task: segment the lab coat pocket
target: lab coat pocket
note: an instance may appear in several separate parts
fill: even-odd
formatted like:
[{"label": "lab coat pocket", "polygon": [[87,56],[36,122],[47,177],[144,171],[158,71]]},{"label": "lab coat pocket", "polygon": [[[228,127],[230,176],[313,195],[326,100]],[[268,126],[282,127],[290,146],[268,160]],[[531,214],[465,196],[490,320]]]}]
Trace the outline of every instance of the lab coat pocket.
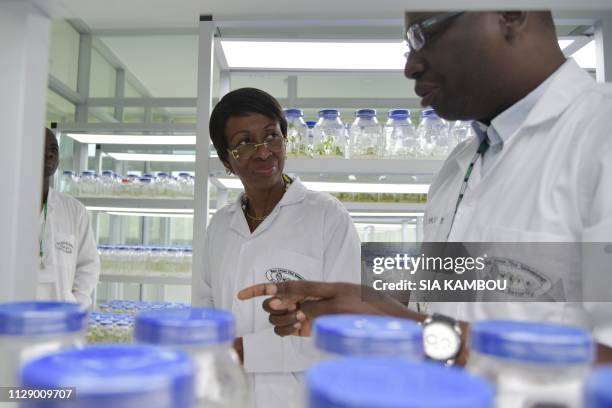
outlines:
[{"label": "lab coat pocket", "polygon": [[322,260],[321,260],[292,251],[275,249],[269,251],[267,256],[259,258],[255,265],[255,282],[276,283],[295,280],[322,280]]},{"label": "lab coat pocket", "polygon": [[65,300],[76,301],[72,293],[72,284],[74,277],[76,266],[77,253],[76,242],[74,235],[59,233],[55,233],[52,242],[53,246],[52,250],[55,258],[55,267],[57,275],[59,290]]}]

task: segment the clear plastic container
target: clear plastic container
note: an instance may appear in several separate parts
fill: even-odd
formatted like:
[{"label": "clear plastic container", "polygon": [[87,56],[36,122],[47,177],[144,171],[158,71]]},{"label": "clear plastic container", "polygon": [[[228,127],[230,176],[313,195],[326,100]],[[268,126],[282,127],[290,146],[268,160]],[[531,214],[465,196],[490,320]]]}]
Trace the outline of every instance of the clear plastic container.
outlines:
[{"label": "clear plastic container", "polygon": [[309,151],[308,128],[303,118],[303,111],[300,109],[291,108],[284,111],[287,122],[287,156],[300,157],[307,156]]},{"label": "clear plastic container", "polygon": [[467,369],[473,373],[484,377],[496,384],[498,397],[497,406],[501,408],[546,406],[581,407],[583,382],[594,359],[594,344],[590,333],[580,328],[552,324],[510,321],[483,321],[472,324],[470,331],[470,353]]},{"label": "clear plastic container", "polygon": [[97,185],[96,174],[92,171],[82,171],[79,178],[78,187],[77,192],[78,190],[78,195],[88,197],[95,196],[98,189]]},{"label": "clear plastic container", "polygon": [[388,120],[384,127],[385,139],[385,157],[394,158],[414,158],[418,157],[420,153],[419,142],[415,129],[410,119],[410,111],[406,109],[395,109],[388,112]]},{"label": "clear plastic container", "polygon": [[377,158],[383,156],[384,148],[384,139],[382,133],[382,129],[376,118],[376,110],[372,109],[360,109],[355,112],[355,121],[350,125],[349,138],[349,153],[348,157],[353,158]]},{"label": "clear plastic container", "polygon": [[[78,350],[69,350],[56,353],[30,362],[23,369],[21,377],[24,386],[39,389],[56,389],[66,387],[74,387],[76,391],[76,400],[55,402],[51,406],[58,408],[188,408],[194,407],[194,365],[187,354],[180,351],[141,345],[97,345]],[[28,403],[27,407],[50,407],[49,402],[32,402]]]},{"label": "clear plastic container", "polygon": [[16,302],[0,304],[0,386],[14,386],[18,384],[19,376],[19,369],[22,364],[32,359],[61,349],[73,347],[82,347],[85,343],[85,335],[87,324],[87,310],[76,303],[54,302]]},{"label": "clear plastic container", "polygon": [[448,128],[447,124],[439,117],[433,109],[424,109],[421,114],[422,118],[417,130],[417,135],[419,139],[420,150],[420,154],[427,158],[443,158],[449,153],[450,143]]},{"label": "clear plastic container", "polygon": [[328,361],[315,365],[307,371],[305,376],[306,388],[305,407],[310,408],[418,408],[426,407],[439,408],[492,408],[494,403],[494,391],[486,381],[470,375],[463,370],[426,363],[418,363],[387,357],[372,358],[360,357],[353,357],[341,360]]},{"label": "clear plastic container", "polygon": [[455,121],[450,128],[451,143],[455,146],[460,143],[466,140],[475,135],[473,130],[471,121]]},{"label": "clear plastic container", "polygon": [[218,309],[192,308],[181,310],[163,310],[140,313],[135,320],[134,341],[151,344],[170,346],[184,350],[193,358],[196,368],[196,393],[199,407],[246,407],[249,403],[248,383],[232,344],[235,336],[234,319],[230,313]]},{"label": "clear plastic container", "polygon": [[584,396],[584,408],[608,408],[612,407],[612,365],[607,365],[593,371],[593,373],[588,378],[585,385]]},{"label": "clear plastic container", "polygon": [[347,143],[347,135],[345,125],[341,120],[339,111],[335,109],[324,109],[319,112],[319,119],[313,130],[314,141],[313,142],[313,156],[318,157],[330,157],[335,158],[344,157]]},{"label": "clear plastic container", "polygon": [[78,179],[77,174],[73,171],[64,171],[60,180],[60,192],[67,194],[76,194]]},{"label": "clear plastic container", "polygon": [[393,356],[415,361],[423,361],[425,357],[423,347],[423,334],[421,326],[415,322],[410,320],[391,317],[349,314],[345,314],[324,316],[317,318],[314,323],[314,342],[317,349],[327,357],[360,356]]}]

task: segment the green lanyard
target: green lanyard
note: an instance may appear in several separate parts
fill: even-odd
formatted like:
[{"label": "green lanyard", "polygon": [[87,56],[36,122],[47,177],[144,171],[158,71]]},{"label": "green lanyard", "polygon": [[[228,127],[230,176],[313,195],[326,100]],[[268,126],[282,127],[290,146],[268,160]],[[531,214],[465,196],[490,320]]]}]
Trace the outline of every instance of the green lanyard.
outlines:
[{"label": "green lanyard", "polygon": [[480,144],[476,152],[469,165],[463,180],[463,184],[462,184],[453,215],[447,237],[447,240],[450,235],[456,214],[458,210],[459,206],[462,201],[468,186],[468,182],[471,175],[474,167],[480,156],[483,156],[489,147],[489,141],[487,136]]},{"label": "green lanyard", "polygon": [[47,203],[45,202],[43,209],[43,224],[40,238],[39,239],[39,255],[40,259],[41,267],[44,267],[43,261],[44,251],[44,240],[46,227],[47,217]]}]

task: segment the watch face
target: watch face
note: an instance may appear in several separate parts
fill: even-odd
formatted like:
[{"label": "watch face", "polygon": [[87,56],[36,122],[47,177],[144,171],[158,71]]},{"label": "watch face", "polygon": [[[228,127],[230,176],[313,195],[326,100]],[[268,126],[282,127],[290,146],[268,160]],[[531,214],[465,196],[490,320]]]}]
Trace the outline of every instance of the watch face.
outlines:
[{"label": "watch face", "polygon": [[424,326],[424,350],[427,357],[436,360],[445,361],[456,357],[460,349],[461,341],[460,336],[451,325],[443,322],[433,322]]}]

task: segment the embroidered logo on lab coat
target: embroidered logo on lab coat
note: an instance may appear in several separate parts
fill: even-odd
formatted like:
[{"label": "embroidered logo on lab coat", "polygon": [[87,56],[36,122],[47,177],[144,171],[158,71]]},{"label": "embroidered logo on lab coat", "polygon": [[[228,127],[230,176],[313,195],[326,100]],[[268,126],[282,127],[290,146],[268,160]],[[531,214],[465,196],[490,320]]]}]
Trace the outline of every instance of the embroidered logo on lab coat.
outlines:
[{"label": "embroidered logo on lab coat", "polygon": [[59,241],[55,243],[55,247],[56,249],[66,253],[67,254],[71,254],[73,251],[73,246],[71,243],[64,241]]},{"label": "embroidered logo on lab coat", "polygon": [[277,283],[295,280],[305,280],[302,276],[297,273],[287,269],[281,268],[272,268],[266,271],[266,276],[267,280],[273,283]]}]

